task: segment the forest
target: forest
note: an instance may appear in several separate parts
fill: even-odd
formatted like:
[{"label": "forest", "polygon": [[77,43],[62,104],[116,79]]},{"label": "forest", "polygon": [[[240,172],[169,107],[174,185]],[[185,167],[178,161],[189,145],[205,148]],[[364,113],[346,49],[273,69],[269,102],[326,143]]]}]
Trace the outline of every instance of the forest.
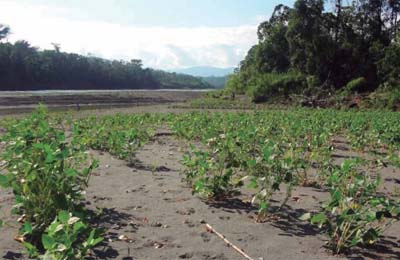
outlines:
[{"label": "forest", "polygon": [[297,0],[292,8],[281,4],[276,7],[270,19],[260,24],[258,28],[258,43],[250,49],[247,55],[227,82],[227,89],[236,93],[246,93],[255,101],[266,101],[272,98],[290,99],[291,95],[298,95],[327,97],[335,95],[347,96],[353,94],[388,93],[390,102],[395,103],[400,101],[400,49],[399,22],[400,0],[359,0],[355,1],[329,0]]},{"label": "forest", "polygon": [[109,60],[96,57],[79,55],[78,54],[62,52],[61,47],[57,44],[53,44],[54,50],[40,50],[32,46],[26,41],[18,41],[13,44],[5,41],[10,32],[10,28],[4,25],[0,25],[0,90],[36,90],[47,89],[58,90],[101,89],[179,89],[188,88],[205,89],[212,88],[212,86],[199,78],[187,75],[167,72],[159,70],[144,68],[141,60],[135,59],[128,61]]}]

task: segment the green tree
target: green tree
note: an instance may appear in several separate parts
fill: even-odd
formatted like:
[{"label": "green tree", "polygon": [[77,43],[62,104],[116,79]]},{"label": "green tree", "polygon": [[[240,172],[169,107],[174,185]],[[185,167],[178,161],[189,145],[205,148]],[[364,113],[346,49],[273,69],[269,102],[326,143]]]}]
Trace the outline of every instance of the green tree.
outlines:
[{"label": "green tree", "polygon": [[10,28],[9,27],[2,24],[0,24],[0,41],[6,38],[8,37],[6,36],[8,36],[10,32]]},{"label": "green tree", "polygon": [[[153,70],[148,68],[143,68],[143,64],[141,60],[135,59],[128,61],[108,60],[95,57],[63,52],[58,44],[52,43],[54,50],[40,50],[32,46],[26,41],[18,41],[13,44],[9,43],[0,43],[0,90],[65,89],[142,89],[150,88],[152,89],[165,88],[212,88],[209,84],[199,78],[192,76]],[[10,28],[0,24],[0,40],[6,38],[10,31]]]},{"label": "green tree", "polygon": [[[363,92],[373,91],[391,81],[390,85],[396,85],[399,77],[400,67],[398,63],[399,57],[398,14],[400,10],[400,0],[356,0],[352,1],[334,0],[297,0],[292,8],[282,5],[276,7],[270,19],[260,24],[257,32],[259,40],[257,44],[251,48],[243,61],[239,63],[238,71],[235,77],[241,86],[240,91],[250,93],[254,96],[260,96],[264,99],[268,99],[264,92],[257,95],[256,91],[274,90],[285,88],[284,96],[288,97],[291,93],[298,92],[299,88],[294,88],[287,82],[295,82],[308,89],[310,84],[301,84],[303,78],[312,79],[320,85],[311,84],[314,92],[328,93],[332,91],[340,91],[356,79],[365,79],[365,83],[356,91]],[[281,95],[282,91],[269,91],[268,95]],[[228,81],[227,87],[231,88],[232,83]],[[307,89],[303,93],[310,93]]]}]

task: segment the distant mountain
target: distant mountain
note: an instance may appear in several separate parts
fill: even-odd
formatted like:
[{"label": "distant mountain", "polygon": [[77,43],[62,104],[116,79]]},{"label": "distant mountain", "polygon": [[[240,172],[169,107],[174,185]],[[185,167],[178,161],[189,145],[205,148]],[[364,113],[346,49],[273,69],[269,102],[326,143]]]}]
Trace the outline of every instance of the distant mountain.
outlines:
[{"label": "distant mountain", "polygon": [[184,74],[186,74],[199,77],[223,77],[233,73],[234,69],[233,67],[227,68],[222,68],[203,66],[199,66],[197,67],[193,67],[182,69],[173,70],[175,71],[173,72]]}]

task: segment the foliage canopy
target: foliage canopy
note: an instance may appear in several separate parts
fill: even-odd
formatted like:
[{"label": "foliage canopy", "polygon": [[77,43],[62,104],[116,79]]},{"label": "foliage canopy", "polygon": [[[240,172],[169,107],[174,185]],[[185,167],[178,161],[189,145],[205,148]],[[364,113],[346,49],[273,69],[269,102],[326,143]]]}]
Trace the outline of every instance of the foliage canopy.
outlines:
[{"label": "foliage canopy", "polygon": [[311,87],[316,87],[308,84],[297,84],[297,76],[292,81],[294,86],[286,92],[277,92],[273,90],[277,88],[274,84],[267,84],[264,79],[272,74],[274,78],[290,77],[301,73],[306,77],[313,77],[318,84],[318,90],[328,92],[340,90],[354,80],[363,78],[365,82],[357,88],[358,92],[371,92],[384,85],[389,85],[393,88],[399,86],[400,74],[400,51],[398,17],[400,9],[400,1],[396,0],[389,1],[379,0],[358,0],[352,1],[348,4],[340,0],[331,1],[315,0],[297,0],[292,8],[281,4],[276,7],[270,19],[260,24],[258,28],[258,43],[250,49],[246,57],[239,65],[235,73],[228,82],[227,88],[240,93],[248,92],[256,100],[279,95],[287,98],[287,93],[298,93],[300,88],[305,93]]}]

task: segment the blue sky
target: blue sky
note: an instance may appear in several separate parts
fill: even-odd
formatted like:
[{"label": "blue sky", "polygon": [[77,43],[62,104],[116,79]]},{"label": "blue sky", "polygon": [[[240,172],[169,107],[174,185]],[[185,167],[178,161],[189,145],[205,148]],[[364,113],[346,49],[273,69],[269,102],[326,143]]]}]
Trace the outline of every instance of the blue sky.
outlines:
[{"label": "blue sky", "polygon": [[281,3],[291,6],[294,1],[290,0],[84,0],[0,0],[0,22],[10,25],[13,33],[9,40],[26,39],[39,48],[50,48],[52,42],[59,43],[64,51],[75,52],[85,54],[89,53],[106,58],[124,59],[139,58],[143,59],[145,65],[165,69],[170,69],[194,66],[203,66],[212,65],[220,67],[226,67],[235,66],[244,56],[249,48],[256,43],[256,29],[258,24],[269,17],[275,5]]}]

